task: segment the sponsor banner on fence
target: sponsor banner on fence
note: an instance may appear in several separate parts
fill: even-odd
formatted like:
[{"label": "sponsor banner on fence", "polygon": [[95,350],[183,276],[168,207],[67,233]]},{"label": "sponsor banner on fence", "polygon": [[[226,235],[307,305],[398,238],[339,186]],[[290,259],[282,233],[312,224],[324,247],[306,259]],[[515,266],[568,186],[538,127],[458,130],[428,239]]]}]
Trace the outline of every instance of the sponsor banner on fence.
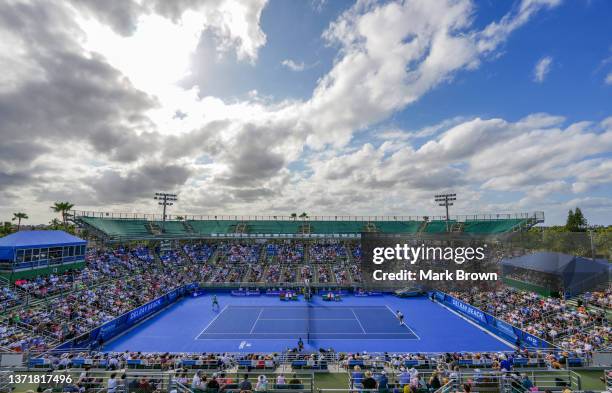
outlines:
[{"label": "sponsor banner on fence", "polygon": [[448,301],[453,308],[459,311],[466,316],[483,324],[487,324],[487,320],[484,312],[470,305],[452,297],[448,296]]},{"label": "sponsor banner on fence", "polygon": [[527,333],[475,307],[440,291],[436,291],[434,295],[437,300],[454,310],[460,313],[496,335],[513,343],[520,339],[521,345],[525,347],[544,348],[553,347],[549,343],[537,337]]},{"label": "sponsor banner on fence", "polygon": [[499,330],[501,332],[513,339],[515,343],[518,338],[517,334],[516,336],[515,328],[511,325],[505,322],[498,319],[492,317],[496,326]]},{"label": "sponsor banner on fence", "polygon": [[[169,301],[169,295],[167,294],[163,296],[133,310],[129,312],[126,323],[132,323],[139,320],[166,305]],[[172,298],[175,299],[176,295]]]},{"label": "sponsor banner on fence", "polygon": [[195,289],[198,285],[190,284],[171,291],[148,303],[134,309],[94,329],[88,333],[68,342],[61,344],[57,349],[80,348],[87,348],[96,343],[107,341],[130,328],[145,318],[151,315],[179,299],[190,291]]}]

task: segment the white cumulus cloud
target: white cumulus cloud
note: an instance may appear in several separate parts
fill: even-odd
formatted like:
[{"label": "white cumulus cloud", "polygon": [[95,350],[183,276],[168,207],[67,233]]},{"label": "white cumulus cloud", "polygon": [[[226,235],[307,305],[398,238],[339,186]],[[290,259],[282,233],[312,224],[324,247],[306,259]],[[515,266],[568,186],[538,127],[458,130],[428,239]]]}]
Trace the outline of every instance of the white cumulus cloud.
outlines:
[{"label": "white cumulus cloud", "polygon": [[553,61],[552,57],[549,56],[545,56],[538,61],[535,66],[533,71],[533,75],[534,81],[538,83],[542,83],[545,79],[550,71]]},{"label": "white cumulus cloud", "polygon": [[289,59],[285,59],[280,63],[284,66],[293,71],[303,71],[306,67],[304,62],[297,62],[293,60]]}]

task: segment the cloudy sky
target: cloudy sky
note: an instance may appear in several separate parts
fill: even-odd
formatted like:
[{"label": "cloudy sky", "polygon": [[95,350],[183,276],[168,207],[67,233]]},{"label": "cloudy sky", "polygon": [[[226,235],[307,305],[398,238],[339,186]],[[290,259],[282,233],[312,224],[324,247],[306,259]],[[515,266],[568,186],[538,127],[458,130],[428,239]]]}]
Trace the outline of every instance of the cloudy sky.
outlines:
[{"label": "cloudy sky", "polygon": [[106,0],[0,1],[0,220],[9,220],[15,210],[28,212],[32,223],[46,222],[53,216],[48,206],[57,200],[70,200],[83,210],[157,212],[151,197],[157,191],[176,191],[181,199],[172,212],[196,214],[287,214],[295,211],[316,214],[442,214],[431,198],[440,191],[456,191],[459,200],[454,213],[546,212],[548,224],[561,223],[569,207],[581,206],[592,224],[610,224],[612,220],[612,23],[612,2],[605,0],[575,1],[547,0],[488,1],[450,0],[363,1],[325,0]]}]

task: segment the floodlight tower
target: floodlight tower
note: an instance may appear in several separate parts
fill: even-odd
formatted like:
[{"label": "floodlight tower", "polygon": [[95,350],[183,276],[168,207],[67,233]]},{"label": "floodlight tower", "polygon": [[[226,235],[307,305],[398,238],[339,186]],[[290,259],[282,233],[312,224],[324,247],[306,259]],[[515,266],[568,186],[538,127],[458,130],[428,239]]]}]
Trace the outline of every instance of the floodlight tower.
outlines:
[{"label": "floodlight tower", "polygon": [[168,206],[172,206],[174,202],[178,200],[176,194],[166,193],[160,192],[156,192],[155,195],[154,199],[157,200],[159,205],[163,206],[163,215],[162,220],[165,225],[166,217],[166,210]]},{"label": "floodlight tower", "polygon": [[450,193],[448,194],[441,194],[435,195],[435,201],[439,203],[437,204],[440,206],[444,206],[446,209],[446,228],[447,232],[450,232],[449,223],[450,219],[449,212],[449,206],[453,206],[454,204],[455,203],[451,202],[456,200],[456,194],[454,193]]}]

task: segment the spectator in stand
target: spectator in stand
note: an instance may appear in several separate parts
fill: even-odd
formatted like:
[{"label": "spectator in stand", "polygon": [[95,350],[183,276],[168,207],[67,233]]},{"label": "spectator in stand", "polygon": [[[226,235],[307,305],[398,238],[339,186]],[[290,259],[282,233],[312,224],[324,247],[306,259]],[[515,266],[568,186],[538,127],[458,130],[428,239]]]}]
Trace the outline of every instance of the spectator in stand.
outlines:
[{"label": "spectator in stand", "polygon": [[245,374],[242,381],[240,382],[239,387],[241,393],[244,392],[251,392],[253,389],[252,385],[248,378],[249,377],[248,374]]},{"label": "spectator in stand", "polygon": [[362,381],[362,385],[364,389],[375,389],[377,388],[377,384],[376,380],[372,377],[372,374],[370,370],[365,373],[365,377]]},{"label": "spectator in stand", "polygon": [[268,389],[268,383],[267,379],[265,375],[259,375],[257,383],[255,389],[255,391],[260,392],[266,392]]},{"label": "spectator in stand", "polygon": [[353,369],[353,371],[351,375],[352,388],[361,384],[364,378],[364,375],[361,370],[361,366],[355,365]]}]

